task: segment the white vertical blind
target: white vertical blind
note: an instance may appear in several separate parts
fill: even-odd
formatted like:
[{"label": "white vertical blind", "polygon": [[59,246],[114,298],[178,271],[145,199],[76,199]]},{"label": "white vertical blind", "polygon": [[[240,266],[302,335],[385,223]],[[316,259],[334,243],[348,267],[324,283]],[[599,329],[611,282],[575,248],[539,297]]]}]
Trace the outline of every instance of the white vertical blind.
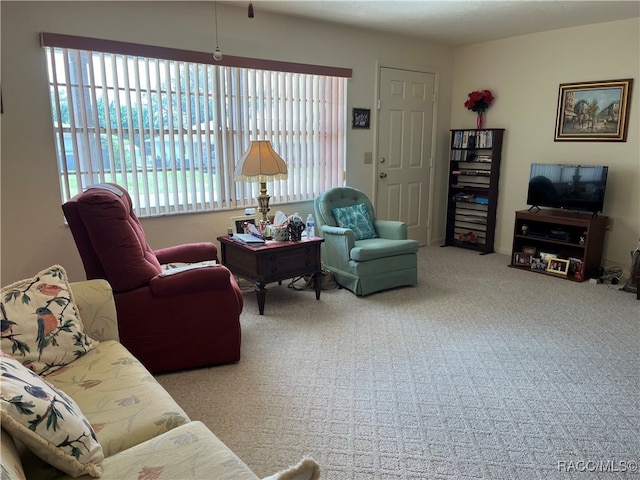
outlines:
[{"label": "white vertical blind", "polygon": [[289,179],[267,182],[272,204],[309,200],[332,186],[343,184],[345,161],[346,81],[343,77],[208,64],[124,54],[46,46],[48,61],[52,111],[63,202],[95,183],[114,182],[126,188],[131,195],[138,215],[149,216],[254,206],[258,184],[236,182],[233,176],[235,165],[252,140],[269,140],[288,165]]}]

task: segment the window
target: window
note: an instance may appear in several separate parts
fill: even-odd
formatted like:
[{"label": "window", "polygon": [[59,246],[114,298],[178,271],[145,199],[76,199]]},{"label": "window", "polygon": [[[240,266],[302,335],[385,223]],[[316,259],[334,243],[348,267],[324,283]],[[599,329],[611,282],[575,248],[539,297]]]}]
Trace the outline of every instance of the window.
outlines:
[{"label": "window", "polygon": [[41,42],[46,49],[57,158],[63,202],[95,183],[112,182],[125,186],[131,195],[137,213],[140,217],[255,206],[258,184],[235,181],[233,174],[236,162],[248,147],[251,140],[271,140],[274,148],[288,164],[289,179],[269,182],[268,189],[274,203],[310,200],[329,187],[343,184],[344,175],[346,108],[346,78],[351,77],[351,70],[225,56],[221,62],[214,62],[211,54],[54,34],[42,33]]}]

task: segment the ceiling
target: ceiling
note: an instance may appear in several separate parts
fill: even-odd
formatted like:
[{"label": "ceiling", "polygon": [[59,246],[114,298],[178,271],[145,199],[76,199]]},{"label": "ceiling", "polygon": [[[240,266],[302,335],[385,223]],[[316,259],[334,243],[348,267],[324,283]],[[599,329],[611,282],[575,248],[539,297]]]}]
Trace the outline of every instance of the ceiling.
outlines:
[{"label": "ceiling", "polygon": [[[483,42],[532,33],[632,18],[640,17],[640,1],[599,1],[565,0],[561,1],[527,0],[504,1],[494,0],[359,0],[350,1],[335,0],[252,0],[256,19],[262,11],[329,22],[415,37],[455,46]],[[236,0],[232,2],[235,7],[245,2],[248,8],[250,1]]]}]

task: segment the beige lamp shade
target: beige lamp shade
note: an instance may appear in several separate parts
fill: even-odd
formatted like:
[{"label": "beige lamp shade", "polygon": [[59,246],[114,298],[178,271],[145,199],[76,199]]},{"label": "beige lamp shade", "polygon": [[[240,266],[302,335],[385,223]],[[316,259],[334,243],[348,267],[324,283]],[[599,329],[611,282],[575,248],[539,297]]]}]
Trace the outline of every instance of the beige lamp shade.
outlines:
[{"label": "beige lamp shade", "polygon": [[260,182],[260,194],[257,198],[259,205],[259,210],[262,214],[262,219],[259,224],[262,233],[268,223],[269,201],[270,197],[267,193],[266,181],[269,176],[272,179],[283,179],[287,178],[287,167],[285,162],[274,150],[270,141],[252,141],[248,150],[239,161],[234,172],[236,180],[243,181]]},{"label": "beige lamp shade", "polygon": [[263,140],[261,141],[252,141],[249,148],[239,161],[234,172],[236,180],[242,181],[259,182],[266,182],[268,177],[275,179],[287,179],[287,166],[283,159],[276,153],[272,146],[270,141]]}]

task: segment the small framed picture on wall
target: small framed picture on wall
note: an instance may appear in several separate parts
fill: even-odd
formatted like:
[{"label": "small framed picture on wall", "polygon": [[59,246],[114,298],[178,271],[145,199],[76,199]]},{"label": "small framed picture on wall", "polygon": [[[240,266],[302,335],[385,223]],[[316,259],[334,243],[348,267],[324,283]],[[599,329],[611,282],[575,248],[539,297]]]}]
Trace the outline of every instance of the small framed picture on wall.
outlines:
[{"label": "small framed picture on wall", "polygon": [[353,112],[352,129],[370,129],[370,113],[371,113],[370,109],[357,108],[353,108]]}]

